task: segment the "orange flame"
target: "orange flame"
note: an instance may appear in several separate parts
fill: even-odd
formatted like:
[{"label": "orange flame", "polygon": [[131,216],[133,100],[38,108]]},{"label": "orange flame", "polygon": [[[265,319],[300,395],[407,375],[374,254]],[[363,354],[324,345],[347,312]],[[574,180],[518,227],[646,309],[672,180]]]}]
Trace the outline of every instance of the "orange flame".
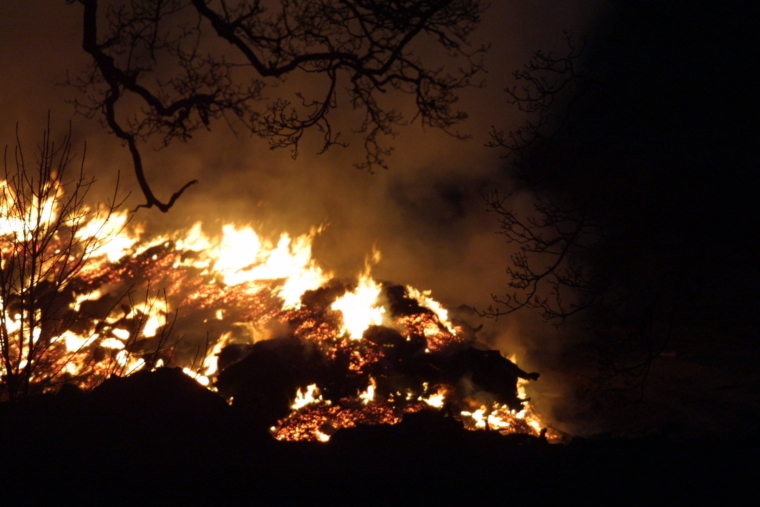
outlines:
[{"label": "orange flame", "polygon": [[[49,338],[50,369],[63,372],[68,380],[87,387],[113,372],[124,374],[164,364],[177,365],[203,385],[212,389],[219,368],[219,355],[227,344],[250,344],[266,337],[286,321],[298,322],[293,333],[323,345],[329,356],[348,350],[350,372],[364,372],[381,358],[382,346],[368,344],[363,348],[350,348],[347,342],[359,343],[370,326],[386,326],[399,332],[403,338],[422,337],[427,345],[426,352],[440,352],[466,343],[458,328],[449,319],[448,311],[427,292],[406,286],[406,295],[428,311],[394,316],[381,295],[384,286],[371,278],[369,261],[353,289],[335,298],[319,319],[302,310],[302,296],[325,285],[333,276],[320,268],[312,257],[312,243],[320,229],[295,237],[283,232],[275,242],[261,236],[249,225],[225,224],[217,237],[207,235],[201,222],[188,229],[145,240],[140,225],[130,225],[128,214],[115,214],[108,219],[93,212],[76,230],[80,238],[104,238],[94,243],[71,298],[69,309],[81,317],[82,324]],[[403,390],[385,397],[378,394],[376,381],[373,377],[365,391],[334,404],[321,397],[322,387],[316,384],[300,387],[293,395],[290,415],[272,430],[277,439],[326,441],[335,430],[365,422],[394,424],[406,413],[446,406],[452,387],[438,386],[429,391],[427,382],[421,392]],[[456,414],[468,428],[539,434],[541,423],[529,406],[518,412],[494,403]],[[205,350],[177,352],[183,344],[176,341],[166,344],[172,325],[169,317],[178,309],[181,319],[204,319],[199,325],[208,326]],[[43,216],[42,225],[55,218],[57,205],[53,199],[36,205],[22,221],[0,222],[0,237],[27,234],[34,212]],[[120,303],[130,284],[160,286],[167,297]],[[6,324],[10,333],[19,332],[21,314],[11,314]],[[13,205],[13,196],[1,191],[4,206]],[[92,315],[104,304],[108,310],[99,318]],[[372,262],[379,262],[379,252],[373,252]]]}]

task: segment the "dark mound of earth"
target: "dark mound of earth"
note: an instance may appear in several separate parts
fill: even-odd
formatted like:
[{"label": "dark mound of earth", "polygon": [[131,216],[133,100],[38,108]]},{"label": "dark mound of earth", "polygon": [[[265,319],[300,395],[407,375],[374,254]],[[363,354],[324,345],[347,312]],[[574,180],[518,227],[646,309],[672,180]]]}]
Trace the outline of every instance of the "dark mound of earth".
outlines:
[{"label": "dark mound of earth", "polygon": [[413,413],[395,426],[362,426],[337,432],[327,444],[278,442],[265,433],[254,431],[221,399],[176,370],[165,368],[124,378],[111,378],[89,394],[66,388],[58,394],[35,397],[16,404],[0,403],[0,497],[5,505],[125,505],[208,505],[231,504],[262,505],[415,505],[530,504],[637,505],[691,502],[700,505],[759,497],[753,464],[758,443],[728,439],[675,442],[659,437],[632,439],[573,440],[568,444],[550,444],[538,437],[466,431],[457,421],[438,412]]}]

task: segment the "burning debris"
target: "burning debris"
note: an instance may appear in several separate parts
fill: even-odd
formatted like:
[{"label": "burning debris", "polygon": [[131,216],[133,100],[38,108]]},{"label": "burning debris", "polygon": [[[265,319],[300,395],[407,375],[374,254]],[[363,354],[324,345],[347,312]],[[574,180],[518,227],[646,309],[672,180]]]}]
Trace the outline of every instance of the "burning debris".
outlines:
[{"label": "burning debris", "polygon": [[526,420],[526,401],[518,394],[518,379],[537,380],[538,374],[524,372],[497,351],[481,350],[459,336],[454,326],[410,296],[411,289],[396,285],[378,285],[369,306],[375,315],[382,315],[381,324],[366,324],[359,340],[355,338],[337,304],[363,289],[359,284],[345,284],[332,280],[322,288],[305,292],[298,310],[285,310],[275,318],[286,325],[285,334],[243,348],[236,343],[222,349],[219,356],[226,364],[232,356],[239,360],[221,370],[215,386],[255,425],[269,427],[276,438],[287,440],[326,440],[339,429],[362,424],[395,424],[406,414],[433,409],[464,421],[468,427],[537,434],[541,428],[532,418]]},{"label": "burning debris", "polygon": [[[34,319],[46,333],[33,337],[34,330],[9,327],[8,352],[14,344],[36,339],[46,358],[29,381],[44,392],[64,383],[89,389],[110,375],[148,371],[164,365],[177,366],[200,383],[222,394],[253,427],[267,429],[279,440],[326,440],[339,429],[364,424],[393,424],[414,413],[433,410],[462,422],[466,428],[539,434],[541,427],[521,389],[521,382],[538,379],[537,373],[526,373],[497,351],[478,349],[472,328],[465,332],[449,320],[447,311],[427,293],[411,287],[376,282],[367,269],[354,281],[339,280],[319,268],[311,257],[311,242],[319,230],[294,238],[285,233],[274,243],[260,237],[251,227],[223,226],[221,238],[207,237],[199,223],[189,230],[143,241],[139,228],[126,228],[127,215],[110,213],[118,227],[108,229],[108,241],[100,242],[84,256],[80,271],[58,289],[55,313],[45,306]],[[105,229],[96,214],[84,216],[78,229],[92,236]],[[63,312],[70,324],[58,335],[48,323],[59,318]],[[19,231],[3,232],[3,256]],[[2,300],[5,323],[15,318],[9,300]],[[160,297],[145,288],[145,298],[139,298],[139,287],[161,287]],[[53,373],[60,377],[57,385],[45,381]],[[55,199],[48,206],[53,220],[56,211]]]}]

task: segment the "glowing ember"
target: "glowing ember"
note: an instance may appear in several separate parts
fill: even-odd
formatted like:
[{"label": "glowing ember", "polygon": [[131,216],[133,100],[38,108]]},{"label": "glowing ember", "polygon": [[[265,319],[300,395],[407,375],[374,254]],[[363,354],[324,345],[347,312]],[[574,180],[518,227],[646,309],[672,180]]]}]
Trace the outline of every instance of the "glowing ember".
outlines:
[{"label": "glowing ember", "polygon": [[[226,224],[217,236],[207,234],[199,222],[187,230],[143,240],[140,226],[130,226],[127,214],[90,213],[82,217],[75,234],[88,241],[89,254],[79,275],[60,289],[66,293],[67,309],[75,324],[57,334],[42,325],[30,332],[23,327],[24,322],[49,318],[44,309],[33,315],[2,300],[3,322],[9,336],[46,344],[46,363],[33,380],[54,374],[62,375],[62,381],[90,388],[109,374],[125,374],[162,365],[180,366],[187,375],[244,406],[275,388],[265,379],[252,387],[254,394],[229,390],[220,379],[253,357],[262,368],[280,368],[271,382],[280,382],[290,402],[271,430],[276,439],[326,441],[339,429],[364,424],[396,424],[408,413],[435,409],[460,419],[467,428],[539,434],[542,425],[525,400],[523,384],[516,386],[513,380],[531,377],[498,353],[473,350],[456,325],[450,321],[448,311],[426,291],[378,282],[371,277],[369,265],[355,282],[334,280],[317,266],[311,256],[311,243],[320,230],[296,237],[283,233],[275,241],[259,236],[250,225]],[[4,264],[13,238],[28,236],[34,213],[40,214],[35,228],[55,220],[58,207],[54,198],[37,204],[23,220],[0,221]],[[13,195],[2,191],[4,207],[13,201]],[[293,369],[300,363],[306,368],[302,373]],[[280,358],[277,346],[288,352]]]},{"label": "glowing ember", "polygon": [[349,403],[330,406],[325,404],[312,406],[295,412],[288,417],[287,423],[274,428],[272,432],[276,439],[294,441],[303,440],[320,441],[324,442],[329,440],[330,436],[340,429],[354,427],[360,424],[396,424],[401,421],[404,411],[389,405],[372,403],[368,405]]}]

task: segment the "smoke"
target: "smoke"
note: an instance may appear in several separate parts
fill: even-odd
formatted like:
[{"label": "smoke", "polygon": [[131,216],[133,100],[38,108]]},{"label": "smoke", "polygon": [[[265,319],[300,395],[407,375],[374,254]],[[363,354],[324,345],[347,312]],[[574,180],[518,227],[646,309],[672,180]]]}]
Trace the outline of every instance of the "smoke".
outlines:
[{"label": "smoke", "polygon": [[[465,305],[460,317],[474,327],[484,324],[478,336],[488,345],[517,356],[518,365],[543,374],[532,393],[538,404],[567,396],[561,380],[552,381],[549,372],[558,366],[562,349],[553,330],[527,316],[483,322],[471,308],[482,310],[491,303],[491,293],[505,293],[511,250],[496,233],[498,223],[487,213],[479,192],[487,187],[509,188],[510,183],[498,151],[484,148],[490,126],[510,130],[520,125],[525,118],[506,104],[503,88],[512,85],[511,71],[521,66],[535,49],[559,47],[563,28],[583,33],[607,2],[494,1],[475,40],[490,43],[483,87],[466,91],[459,105],[471,115],[459,130],[472,136],[463,142],[435,130],[424,130],[417,124],[404,128],[393,142],[395,151],[388,161],[391,169],[369,173],[351,167],[362,160],[361,144],[353,137],[349,148],[334,147],[318,157],[318,138],[307,137],[296,160],[283,150],[270,151],[266,143],[243,132],[233,135],[222,122],[213,125],[210,132],[200,131],[186,144],[177,143],[164,150],[143,149],[148,176],[159,198],[164,199],[192,178],[201,182],[187,191],[168,214],[139,210],[134,222],[144,222],[148,234],[189,226],[201,219],[210,231],[229,221],[253,224],[262,234],[275,238],[284,230],[296,236],[322,224],[325,228],[315,241],[314,254],[321,266],[343,278],[357,275],[374,248],[382,253],[382,261],[372,270],[375,278],[431,290],[434,297],[450,309]],[[0,86],[0,141],[13,146],[15,123],[29,152],[38,142],[49,110],[56,135],[65,132],[71,119],[75,152],[82,153],[83,142],[87,142],[86,170],[97,178],[101,200],[110,193],[120,171],[122,193],[132,192],[125,204],[131,208],[141,203],[141,195],[132,174],[127,150],[95,121],[76,116],[64,100],[76,97],[76,90],[57,85],[89,64],[81,47],[81,5],[33,1],[8,3],[0,20],[0,67],[4,70]],[[348,109],[337,113],[350,118]]]}]

